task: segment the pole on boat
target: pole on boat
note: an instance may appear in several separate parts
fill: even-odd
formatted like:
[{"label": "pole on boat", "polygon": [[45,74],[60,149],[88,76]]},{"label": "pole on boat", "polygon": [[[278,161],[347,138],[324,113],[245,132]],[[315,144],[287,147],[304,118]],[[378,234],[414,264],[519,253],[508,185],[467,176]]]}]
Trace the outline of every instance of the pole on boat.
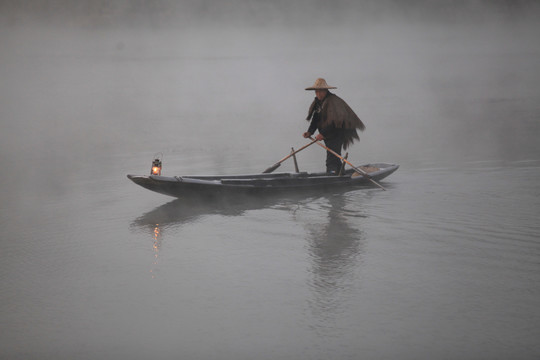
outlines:
[{"label": "pole on boat", "polygon": [[[345,166],[346,163],[343,161],[338,175],[341,176],[343,175]],[[344,157],[344,160],[348,159],[348,152],[347,152]]]},{"label": "pole on boat", "polygon": [[311,145],[317,141],[313,139],[311,140],[314,140],[310,143],[305,145],[299,149],[286,156],[275,164],[263,171],[262,173],[270,173],[272,172],[280,166],[282,162],[286,160],[297,153]]},{"label": "pole on boat", "polygon": [[295,168],[295,172],[298,173],[299,173],[299,169],[295,153],[294,152],[294,147],[292,147],[291,150],[291,154],[293,155],[293,159]]},{"label": "pole on boat", "polygon": [[312,140],[312,143],[308,144],[310,145],[314,142],[315,142],[320,146],[340,159],[349,165],[357,172],[363,175],[363,176],[383,190],[387,190],[385,188],[375,181],[364,171],[356,167],[346,159],[341,156],[331,149],[327,147],[312,137],[308,137]]}]

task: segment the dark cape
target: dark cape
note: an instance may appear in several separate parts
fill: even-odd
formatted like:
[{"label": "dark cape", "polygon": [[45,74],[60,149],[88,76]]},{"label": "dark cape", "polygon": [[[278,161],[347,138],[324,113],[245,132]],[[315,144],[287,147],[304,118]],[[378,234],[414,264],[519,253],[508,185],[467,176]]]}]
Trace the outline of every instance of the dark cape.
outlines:
[{"label": "dark cape", "polygon": [[[344,137],[343,148],[346,149],[356,140],[360,140],[356,129],[365,130],[365,125],[344,100],[334,94],[329,92],[321,104],[320,119],[317,128],[322,129],[333,127],[337,129],[344,129]],[[318,102],[318,98],[315,98],[309,109],[307,119],[305,120],[310,121],[312,118]]]}]

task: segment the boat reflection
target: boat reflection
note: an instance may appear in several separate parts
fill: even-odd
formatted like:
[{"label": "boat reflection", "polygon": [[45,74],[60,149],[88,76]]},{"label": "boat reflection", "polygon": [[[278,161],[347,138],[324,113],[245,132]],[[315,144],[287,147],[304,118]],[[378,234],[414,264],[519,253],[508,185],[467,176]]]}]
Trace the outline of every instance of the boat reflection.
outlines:
[{"label": "boat reflection", "polygon": [[208,215],[241,216],[248,211],[267,208],[278,205],[291,204],[301,201],[305,201],[310,199],[310,195],[317,195],[314,193],[304,193],[298,196],[293,195],[273,196],[260,196],[256,197],[250,196],[228,196],[210,197],[198,195],[186,196],[169,202],[157,207],[135,219],[130,226],[131,230],[148,234],[152,239],[152,247],[154,254],[154,258],[151,270],[152,278],[155,278],[158,268],[160,252],[165,233],[173,228],[196,222],[201,218]]},{"label": "boat reflection", "polygon": [[248,211],[269,208],[274,206],[296,204],[301,202],[306,203],[318,198],[330,198],[336,196],[341,196],[348,191],[337,191],[330,194],[322,194],[316,191],[303,191],[294,195],[290,193],[279,195],[241,196],[220,196],[206,197],[198,195],[188,196],[176,199],[160,206],[140,216],[131,223],[131,228],[146,229],[152,234],[155,227],[157,223],[161,229],[172,226],[179,226],[197,221],[200,217],[208,215],[240,216]]},{"label": "boat reflection", "polygon": [[360,203],[371,196],[371,191],[352,191],[334,192],[330,194],[321,194],[316,192],[267,197],[231,197],[203,198],[196,196],[180,198],[159,206],[135,219],[131,225],[134,230],[147,232],[153,238],[154,268],[158,264],[160,248],[166,231],[177,227],[195,222],[207,215],[241,216],[248,211],[271,208],[290,208],[295,222],[305,225],[312,276],[310,286],[315,292],[314,313],[327,313],[334,304],[333,295],[347,284],[350,274],[361,259],[365,240],[365,236],[361,228],[361,219],[367,217]]}]

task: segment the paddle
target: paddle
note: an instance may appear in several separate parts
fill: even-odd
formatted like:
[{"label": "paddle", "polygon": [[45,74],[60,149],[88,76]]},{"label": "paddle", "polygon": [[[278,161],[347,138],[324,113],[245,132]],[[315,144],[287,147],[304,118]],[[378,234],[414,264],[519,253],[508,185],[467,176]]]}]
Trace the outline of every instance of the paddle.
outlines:
[{"label": "paddle", "polygon": [[314,140],[310,143],[306,145],[291,153],[279,161],[275,164],[263,171],[262,173],[270,173],[272,172],[280,166],[282,162],[304,149],[316,142],[316,140],[315,139],[311,139]]},{"label": "paddle", "polygon": [[348,160],[341,156],[331,149],[327,147],[312,137],[311,136],[309,137],[313,142],[308,145],[310,145],[314,142],[315,142],[320,146],[340,159],[349,165],[357,172],[363,175],[370,181],[379,187],[383,190],[387,190],[386,189],[375,181],[364,171],[358,168],[353,165]]}]

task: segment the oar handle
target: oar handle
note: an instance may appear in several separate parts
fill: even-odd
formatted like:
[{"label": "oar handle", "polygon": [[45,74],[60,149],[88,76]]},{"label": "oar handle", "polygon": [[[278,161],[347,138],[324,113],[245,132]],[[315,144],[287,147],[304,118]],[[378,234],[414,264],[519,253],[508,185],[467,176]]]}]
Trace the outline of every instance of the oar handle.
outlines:
[{"label": "oar handle", "polygon": [[315,142],[320,146],[340,159],[349,165],[357,172],[363,175],[370,181],[377,186],[383,190],[387,190],[385,188],[371,178],[371,176],[364,171],[356,167],[346,159],[341,156],[331,149],[327,147],[312,137],[308,137],[314,142],[311,143]]}]

